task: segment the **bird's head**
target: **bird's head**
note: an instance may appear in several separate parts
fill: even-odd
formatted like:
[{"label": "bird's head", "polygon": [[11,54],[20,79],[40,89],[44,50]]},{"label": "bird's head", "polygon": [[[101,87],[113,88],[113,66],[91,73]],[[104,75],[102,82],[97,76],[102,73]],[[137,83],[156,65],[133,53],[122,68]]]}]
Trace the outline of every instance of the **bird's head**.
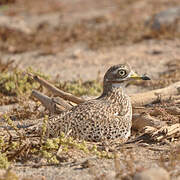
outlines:
[{"label": "bird's head", "polygon": [[150,80],[150,78],[148,76],[144,75],[141,76],[134,72],[128,64],[118,64],[113,66],[108,69],[104,77],[104,88],[107,85],[113,87],[121,87],[125,85],[129,81],[140,80],[138,79],[145,80]]}]

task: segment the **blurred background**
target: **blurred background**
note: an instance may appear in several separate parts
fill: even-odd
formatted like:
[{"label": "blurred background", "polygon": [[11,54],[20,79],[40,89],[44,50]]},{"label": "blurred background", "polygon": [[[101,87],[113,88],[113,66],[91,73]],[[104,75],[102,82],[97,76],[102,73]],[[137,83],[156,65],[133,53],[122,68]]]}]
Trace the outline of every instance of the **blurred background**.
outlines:
[{"label": "blurred background", "polygon": [[175,0],[171,1],[167,0],[101,0],[8,0],[0,0],[0,55],[1,61],[13,60],[19,68],[24,69],[30,66],[62,81],[79,79],[86,80],[91,80],[96,79],[98,75],[101,78],[108,67],[114,64],[127,62],[140,73],[146,73],[156,80],[171,67],[179,67],[180,51],[179,52],[180,43],[179,39],[180,35],[180,0]]}]

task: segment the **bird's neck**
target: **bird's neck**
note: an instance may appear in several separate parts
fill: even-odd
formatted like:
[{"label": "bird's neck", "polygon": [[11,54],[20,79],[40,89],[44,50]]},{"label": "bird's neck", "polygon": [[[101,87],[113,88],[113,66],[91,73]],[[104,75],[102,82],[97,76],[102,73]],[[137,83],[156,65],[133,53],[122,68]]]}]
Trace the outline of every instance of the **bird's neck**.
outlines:
[{"label": "bird's neck", "polygon": [[103,91],[101,96],[99,97],[103,98],[101,97],[106,97],[111,99],[111,97],[113,98],[118,97],[124,95],[124,90],[125,86],[124,83],[106,83],[108,82],[104,83],[103,87]]}]

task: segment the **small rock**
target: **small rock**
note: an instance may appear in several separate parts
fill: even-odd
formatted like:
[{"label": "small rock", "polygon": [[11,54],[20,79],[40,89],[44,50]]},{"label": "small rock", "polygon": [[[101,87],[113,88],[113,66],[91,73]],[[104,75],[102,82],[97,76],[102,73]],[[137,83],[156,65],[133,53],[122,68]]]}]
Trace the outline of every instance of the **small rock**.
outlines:
[{"label": "small rock", "polygon": [[157,168],[151,168],[147,170],[145,170],[142,172],[135,174],[134,178],[132,179],[135,180],[170,180],[170,176],[168,172],[164,169],[159,167]]},{"label": "small rock", "polygon": [[[175,25],[175,24],[180,17],[180,7],[172,7],[174,8],[170,8],[166,10],[160,12],[153,17],[152,17],[150,21],[146,22],[147,26],[149,24],[151,24],[151,28],[154,30],[158,31],[162,28],[164,27],[171,26]],[[180,31],[180,27],[177,26],[177,30]]]},{"label": "small rock", "polygon": [[74,50],[74,51],[71,56],[73,59],[77,59],[81,57],[82,53],[82,50],[81,49],[78,49]]}]

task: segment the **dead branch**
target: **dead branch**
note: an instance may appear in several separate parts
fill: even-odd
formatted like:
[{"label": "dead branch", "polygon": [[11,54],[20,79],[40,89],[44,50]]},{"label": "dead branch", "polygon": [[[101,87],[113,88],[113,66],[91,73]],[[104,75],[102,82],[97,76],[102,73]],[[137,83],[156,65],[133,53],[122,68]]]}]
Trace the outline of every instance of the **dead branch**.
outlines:
[{"label": "dead branch", "polygon": [[39,77],[40,76],[33,75],[29,73],[28,74],[32,77],[34,77],[32,78],[41,84],[41,85],[45,87],[55,95],[56,95],[64,99],[64,100],[68,100],[73,102],[77,104],[84,102],[86,101],[81,98],[75,96],[69,93],[63,91],[57,88],[56,87],[45,80]]},{"label": "dead branch", "polygon": [[54,98],[50,98],[47,96],[37,91],[33,90],[32,93],[32,95],[38,99],[43,105],[46,109],[48,109],[50,113],[54,114],[55,113],[59,113],[59,111],[61,112],[71,108],[71,106],[65,102],[64,102],[63,98],[62,101],[59,103],[58,104],[55,100],[54,102]]},{"label": "dead branch", "polygon": [[147,126],[145,129],[145,134],[149,134],[152,140],[159,141],[163,140],[164,139],[173,138],[177,135],[179,135],[180,129],[180,124],[178,123],[176,124],[174,124],[170,126],[164,126],[158,130],[154,127]]},{"label": "dead branch", "polygon": [[159,100],[167,100],[171,98],[171,97],[175,95],[179,95],[180,93],[180,81],[178,82],[177,82],[167,87],[160,89],[150,91],[143,93],[134,94],[130,95],[133,107],[134,106],[141,106],[152,103]]}]

